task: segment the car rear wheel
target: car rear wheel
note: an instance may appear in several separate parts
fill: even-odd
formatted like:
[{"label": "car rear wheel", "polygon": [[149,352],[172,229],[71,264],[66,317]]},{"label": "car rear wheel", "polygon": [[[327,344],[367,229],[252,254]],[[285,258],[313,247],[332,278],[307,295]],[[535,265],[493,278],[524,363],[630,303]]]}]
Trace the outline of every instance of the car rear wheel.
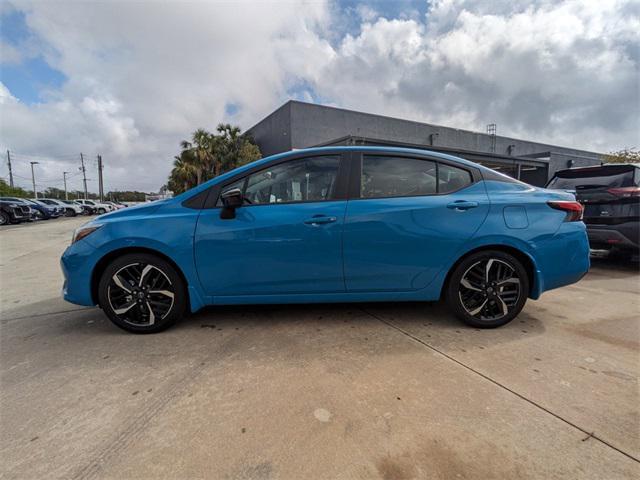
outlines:
[{"label": "car rear wheel", "polygon": [[69,217],[75,217],[77,214],[74,209],[70,208],[66,209],[66,216]]},{"label": "car rear wheel", "polygon": [[512,255],[499,251],[479,251],[466,258],[456,267],[451,276],[446,291],[446,301],[456,316],[469,325],[478,328],[494,328],[507,324],[517,316],[523,308],[529,293],[529,282],[526,270],[520,261]]},{"label": "car rear wheel", "polygon": [[98,210],[98,214],[101,214],[99,215],[106,213],[106,210],[103,208],[99,208]]},{"label": "car rear wheel", "polygon": [[135,333],[155,333],[166,329],[182,317],[185,311],[186,303],[185,285],[181,277],[172,265],[160,258],[149,254],[127,254],[113,261],[105,270],[101,278],[98,290],[99,304],[114,324],[123,329]]}]

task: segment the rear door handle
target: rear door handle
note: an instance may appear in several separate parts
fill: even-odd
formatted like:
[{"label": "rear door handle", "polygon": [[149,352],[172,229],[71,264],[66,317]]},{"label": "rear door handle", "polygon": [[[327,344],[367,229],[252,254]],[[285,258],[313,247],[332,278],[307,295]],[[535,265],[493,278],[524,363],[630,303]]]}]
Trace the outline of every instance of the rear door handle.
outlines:
[{"label": "rear door handle", "polygon": [[478,202],[470,201],[459,200],[448,204],[447,208],[456,210],[461,211],[467,210],[478,207],[479,206]]},{"label": "rear door handle", "polygon": [[305,221],[304,223],[308,225],[318,225],[332,223],[337,221],[336,217],[321,215],[314,215],[313,217]]}]

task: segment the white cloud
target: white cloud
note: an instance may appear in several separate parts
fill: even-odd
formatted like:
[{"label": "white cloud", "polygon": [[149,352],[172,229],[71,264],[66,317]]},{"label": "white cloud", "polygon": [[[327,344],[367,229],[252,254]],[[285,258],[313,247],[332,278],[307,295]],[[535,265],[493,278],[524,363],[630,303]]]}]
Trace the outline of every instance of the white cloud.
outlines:
[{"label": "white cloud", "polygon": [[[3,103],[1,148],[33,154],[56,156],[82,151],[92,157],[101,152],[105,163],[106,188],[136,187],[155,190],[165,181],[180,141],[198,127],[213,128],[225,118],[225,106],[230,103],[240,107],[233,120],[248,127],[284,100],[288,87],[302,78],[315,78],[314,57],[324,64],[333,51],[317,32],[326,27],[328,8],[318,1],[304,6],[292,1],[274,4],[260,2],[196,3],[46,2],[22,3],[15,6],[26,12],[27,25],[45,47],[40,52],[53,67],[64,73],[68,80],[58,93],[50,92],[46,102],[34,105],[12,102]],[[52,171],[58,167],[52,157]]]},{"label": "white cloud", "polygon": [[[38,166],[44,178],[59,178],[61,169],[77,169],[67,155],[83,151],[92,160],[98,152],[104,156],[106,187],[156,189],[165,181],[180,140],[199,127],[213,128],[224,118],[227,103],[239,107],[232,119],[246,128],[286,100],[288,90],[296,84],[311,88],[334,105],[482,131],[487,123],[497,122],[498,133],[604,151],[638,144],[638,81],[639,3],[632,1],[535,1],[487,2],[483,0],[432,0],[425,20],[411,14],[393,20],[366,6],[348,7],[357,24],[350,34],[336,40],[335,35],[345,24],[338,7],[321,3],[247,1],[218,3],[72,2],[18,3],[35,37],[9,58],[42,56],[69,79],[59,91],[47,91],[42,104],[25,105],[0,88],[2,106],[0,148],[54,157]],[[16,169],[26,175],[29,163],[16,162]]]},{"label": "white cloud", "polygon": [[482,131],[487,123],[497,122],[500,134],[551,142],[574,147],[604,151],[639,144],[639,99],[638,43],[640,39],[639,4],[625,1],[609,2],[592,1],[490,2],[467,0],[440,0],[432,3],[426,21],[378,19],[374,24],[365,24],[357,37],[346,36],[322,74],[323,82],[314,85],[320,94],[343,106]]}]

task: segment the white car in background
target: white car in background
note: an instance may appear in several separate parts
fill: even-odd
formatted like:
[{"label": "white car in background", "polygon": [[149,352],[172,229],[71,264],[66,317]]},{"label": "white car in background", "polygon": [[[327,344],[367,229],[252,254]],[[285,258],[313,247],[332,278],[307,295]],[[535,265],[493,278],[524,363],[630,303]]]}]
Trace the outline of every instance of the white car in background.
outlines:
[{"label": "white car in background", "polygon": [[118,210],[124,208],[126,208],[126,205],[120,204],[110,201],[104,201],[106,202],[102,202],[114,207],[114,209]]},{"label": "white car in background", "polygon": [[94,200],[82,199],[78,199],[77,202],[94,208],[97,214],[102,214],[116,210],[113,206],[106,203],[102,203],[98,201]]},{"label": "white car in background", "polygon": [[66,216],[71,216],[75,217],[75,216],[83,214],[83,210],[81,206],[77,204],[69,204],[62,201],[58,199],[45,198],[41,198],[40,201],[45,203],[49,205],[53,205],[58,206],[64,209]]}]

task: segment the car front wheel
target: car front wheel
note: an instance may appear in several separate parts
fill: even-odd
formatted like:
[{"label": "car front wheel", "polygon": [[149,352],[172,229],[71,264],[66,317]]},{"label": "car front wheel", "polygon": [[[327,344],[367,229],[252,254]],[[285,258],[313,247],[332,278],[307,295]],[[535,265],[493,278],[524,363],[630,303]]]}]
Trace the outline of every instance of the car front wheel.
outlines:
[{"label": "car front wheel", "polygon": [[102,276],[98,287],[99,304],[114,324],[123,329],[135,333],[155,333],[166,329],[182,317],[185,311],[186,304],[185,283],[172,265],[160,258],[149,254],[127,254],[115,260],[107,267]]},{"label": "car front wheel", "polygon": [[469,325],[478,328],[494,328],[507,324],[517,316],[523,308],[529,293],[529,282],[526,270],[520,261],[512,255],[499,251],[481,251],[473,254],[463,260],[455,269],[450,277],[446,292],[446,301],[456,316]]}]

